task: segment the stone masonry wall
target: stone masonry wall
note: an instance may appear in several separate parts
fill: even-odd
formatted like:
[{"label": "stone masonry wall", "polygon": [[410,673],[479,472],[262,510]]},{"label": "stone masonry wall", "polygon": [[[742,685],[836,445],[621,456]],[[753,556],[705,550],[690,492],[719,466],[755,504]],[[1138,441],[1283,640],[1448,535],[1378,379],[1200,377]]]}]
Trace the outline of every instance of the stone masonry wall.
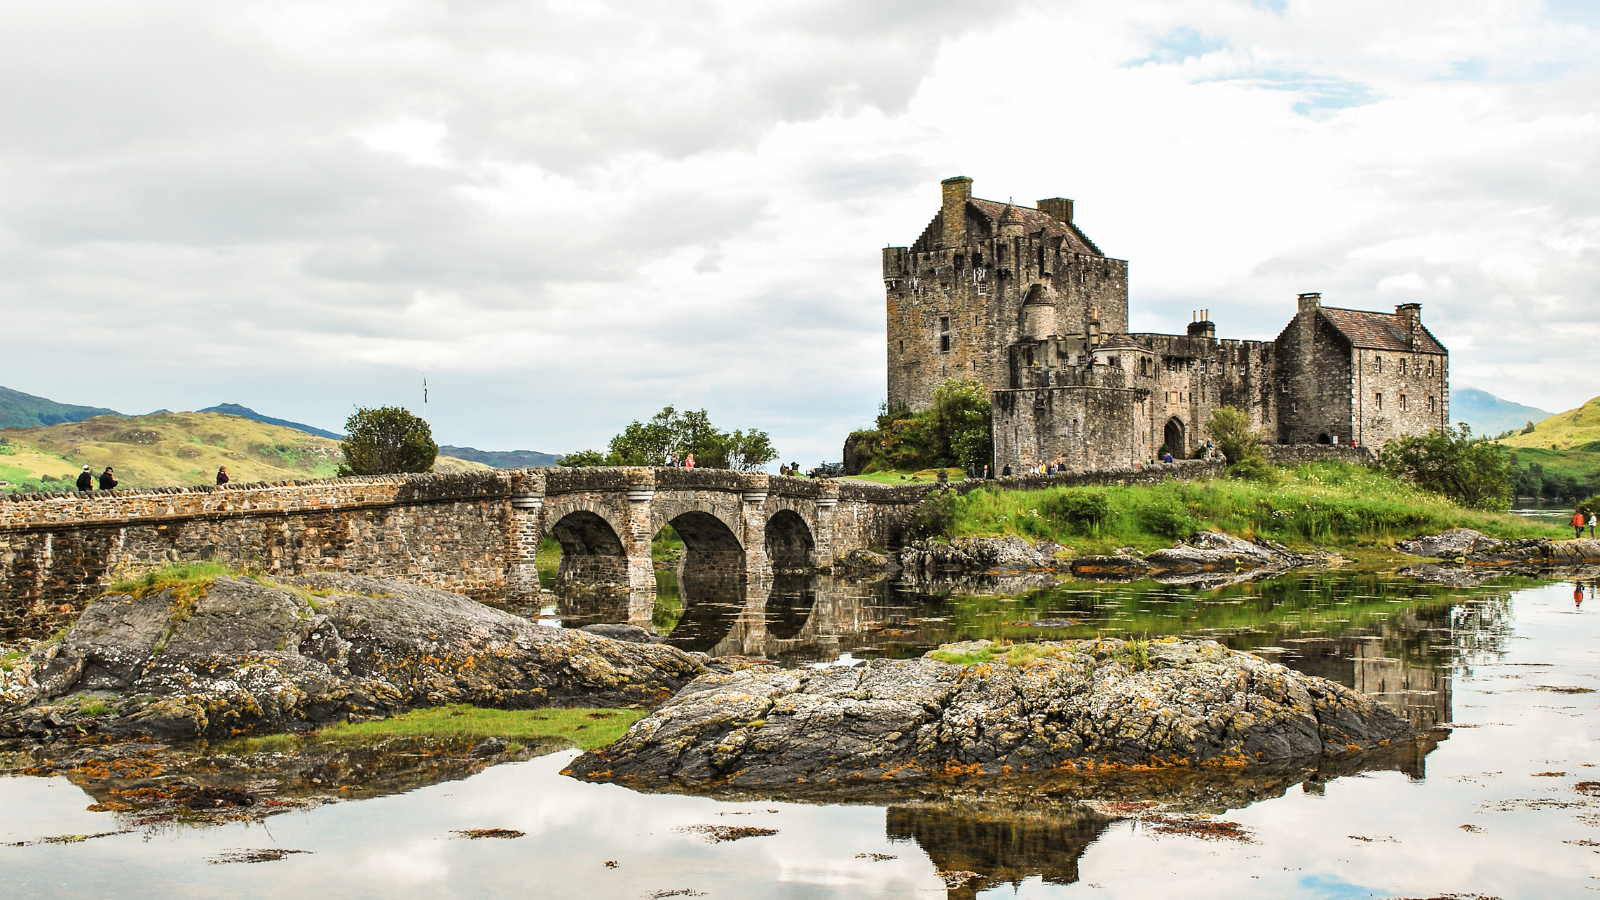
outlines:
[{"label": "stone masonry wall", "polygon": [[181,560],[215,560],[231,566],[254,567],[270,574],[334,570],[403,577],[488,600],[504,593],[511,521],[507,500],[512,491],[512,475],[404,476],[131,491],[13,495],[0,499],[0,636],[43,634],[72,619],[94,593],[114,580]]}]

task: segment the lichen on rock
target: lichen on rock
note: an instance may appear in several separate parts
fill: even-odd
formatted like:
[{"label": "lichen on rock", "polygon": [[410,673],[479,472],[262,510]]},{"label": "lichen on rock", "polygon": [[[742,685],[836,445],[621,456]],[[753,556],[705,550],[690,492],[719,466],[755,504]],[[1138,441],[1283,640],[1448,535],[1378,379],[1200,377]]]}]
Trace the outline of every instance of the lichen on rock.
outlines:
[{"label": "lichen on rock", "polygon": [[[178,739],[306,730],[334,722],[391,715],[408,709],[459,702],[510,708],[557,706],[604,707],[658,704],[706,670],[703,658],[663,645],[620,641],[589,633],[542,626],[455,594],[388,579],[341,575],[310,575],[273,581],[224,577],[192,601],[165,590],[142,597],[110,595],[93,602],[58,644],[38,648],[7,674],[0,702],[0,737],[50,738],[65,732]],[[84,714],[90,707],[64,696],[99,698],[99,714]]]},{"label": "lichen on rock", "polygon": [[949,658],[976,660],[970,665],[932,659],[876,660],[862,667],[801,672],[766,667],[702,676],[611,746],[577,758],[568,771],[580,777],[609,780],[655,780],[757,786],[864,779],[915,779],[947,774],[1179,767],[1244,767],[1287,760],[1310,760],[1373,748],[1413,734],[1409,726],[1385,706],[1337,683],[1305,675],[1211,641],[1128,642],[1112,640],[1031,643],[1024,652],[987,653],[976,643],[942,648]]}]

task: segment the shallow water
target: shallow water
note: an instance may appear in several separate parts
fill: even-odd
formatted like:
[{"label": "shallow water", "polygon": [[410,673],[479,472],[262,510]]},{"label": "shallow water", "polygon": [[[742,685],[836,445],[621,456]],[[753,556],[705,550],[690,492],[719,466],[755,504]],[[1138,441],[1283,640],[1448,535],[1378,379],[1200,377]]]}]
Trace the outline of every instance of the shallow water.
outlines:
[{"label": "shallow water", "polygon": [[[872,589],[807,581],[759,611],[745,604],[700,620],[698,643],[718,621],[731,623],[719,645],[771,649],[798,665],[877,655],[908,655],[931,643],[960,637],[1183,633],[1211,636],[1374,692],[1424,725],[1449,724],[1432,750],[1369,760],[1349,774],[1324,771],[1029,785],[968,782],[903,798],[833,804],[649,794],[561,777],[571,751],[493,767],[465,779],[420,785],[407,792],[215,827],[164,827],[74,843],[0,847],[3,894],[32,897],[646,897],[652,896],[765,897],[1213,897],[1432,897],[1447,893],[1519,898],[1583,896],[1600,887],[1600,802],[1576,786],[1600,780],[1600,631],[1593,588],[1554,583],[1448,591],[1382,575],[1321,572],[1211,592],[1151,585],[1066,585],[1013,597],[948,595],[926,588]],[[83,809],[95,799],[63,778],[0,777],[0,842],[116,830],[117,816]],[[209,864],[208,858],[241,847],[312,851],[261,864]],[[699,825],[756,826],[779,832],[715,845],[688,828]],[[1236,837],[1209,839],[1161,829],[1207,822],[1237,823]],[[465,840],[453,830],[509,827],[526,833],[518,839]],[[1042,630],[1014,623],[1055,618],[1080,624]],[[1120,820],[1144,798],[1169,805]],[[1077,801],[1087,797],[1122,802],[1117,810]],[[682,615],[696,613],[687,590]]]}]

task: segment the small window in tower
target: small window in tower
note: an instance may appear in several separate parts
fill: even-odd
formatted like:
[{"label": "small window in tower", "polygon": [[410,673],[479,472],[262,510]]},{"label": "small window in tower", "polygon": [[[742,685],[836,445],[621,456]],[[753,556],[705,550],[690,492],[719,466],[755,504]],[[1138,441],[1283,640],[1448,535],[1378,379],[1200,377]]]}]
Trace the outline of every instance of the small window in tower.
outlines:
[{"label": "small window in tower", "polygon": [[904,341],[900,339],[899,344],[899,352],[902,356],[904,352]]},{"label": "small window in tower", "polygon": [[1399,395],[1399,407],[1402,412],[1408,410],[1408,401],[1406,395]]},{"label": "small window in tower", "polygon": [[1376,356],[1375,361],[1377,373],[1381,374],[1383,370],[1383,361],[1381,356]]},{"label": "small window in tower", "polygon": [[[1403,377],[1408,374],[1408,361],[1403,357],[1399,362],[1399,375]],[[1402,409],[1404,405],[1402,401]]]},{"label": "small window in tower", "polygon": [[1430,395],[1427,402],[1427,410],[1430,414],[1435,411],[1435,406],[1436,398]]},{"label": "small window in tower", "polygon": [[940,348],[941,352],[948,352],[950,349],[950,337],[947,333],[940,336]]},{"label": "small window in tower", "polygon": [[950,321],[949,317],[940,317],[940,348],[941,352],[948,352],[950,349]]},{"label": "small window in tower", "polygon": [[1375,400],[1376,408],[1380,411],[1383,407],[1383,394],[1380,392],[1375,394]]}]

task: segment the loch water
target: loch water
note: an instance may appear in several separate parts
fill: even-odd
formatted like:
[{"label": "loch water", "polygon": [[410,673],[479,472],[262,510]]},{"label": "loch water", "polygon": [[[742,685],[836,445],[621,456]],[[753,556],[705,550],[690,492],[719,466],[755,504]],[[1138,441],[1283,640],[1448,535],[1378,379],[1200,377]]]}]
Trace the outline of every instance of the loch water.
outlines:
[{"label": "loch water", "polygon": [[[1215,639],[1373,694],[1432,735],[1418,746],[1315,768],[1023,782],[967,780],[889,795],[686,795],[578,782],[559,773],[577,751],[562,750],[461,775],[425,768],[380,793],[271,817],[204,827],[162,824],[80,841],[40,842],[51,836],[101,834],[131,827],[114,813],[86,810],[97,799],[65,777],[0,777],[0,895],[35,898],[475,898],[854,897],[957,898],[1220,898],[1581,897],[1600,890],[1600,605],[1593,584],[1507,580],[1467,590],[1428,585],[1390,573],[1347,566],[1219,588],[1201,585],[1041,583],[1034,576],[894,584],[783,576],[758,590],[680,583],[667,576],[648,611],[591,599],[558,602],[541,612],[550,623],[652,619],[674,644],[718,654],[762,655],[792,666],[846,665],[875,656],[907,657],[952,640],[1189,636]],[[703,826],[746,826],[775,832],[713,844]],[[260,863],[227,862],[231,850],[308,850]],[[459,831],[496,828],[523,832],[516,838],[468,840]]]}]

